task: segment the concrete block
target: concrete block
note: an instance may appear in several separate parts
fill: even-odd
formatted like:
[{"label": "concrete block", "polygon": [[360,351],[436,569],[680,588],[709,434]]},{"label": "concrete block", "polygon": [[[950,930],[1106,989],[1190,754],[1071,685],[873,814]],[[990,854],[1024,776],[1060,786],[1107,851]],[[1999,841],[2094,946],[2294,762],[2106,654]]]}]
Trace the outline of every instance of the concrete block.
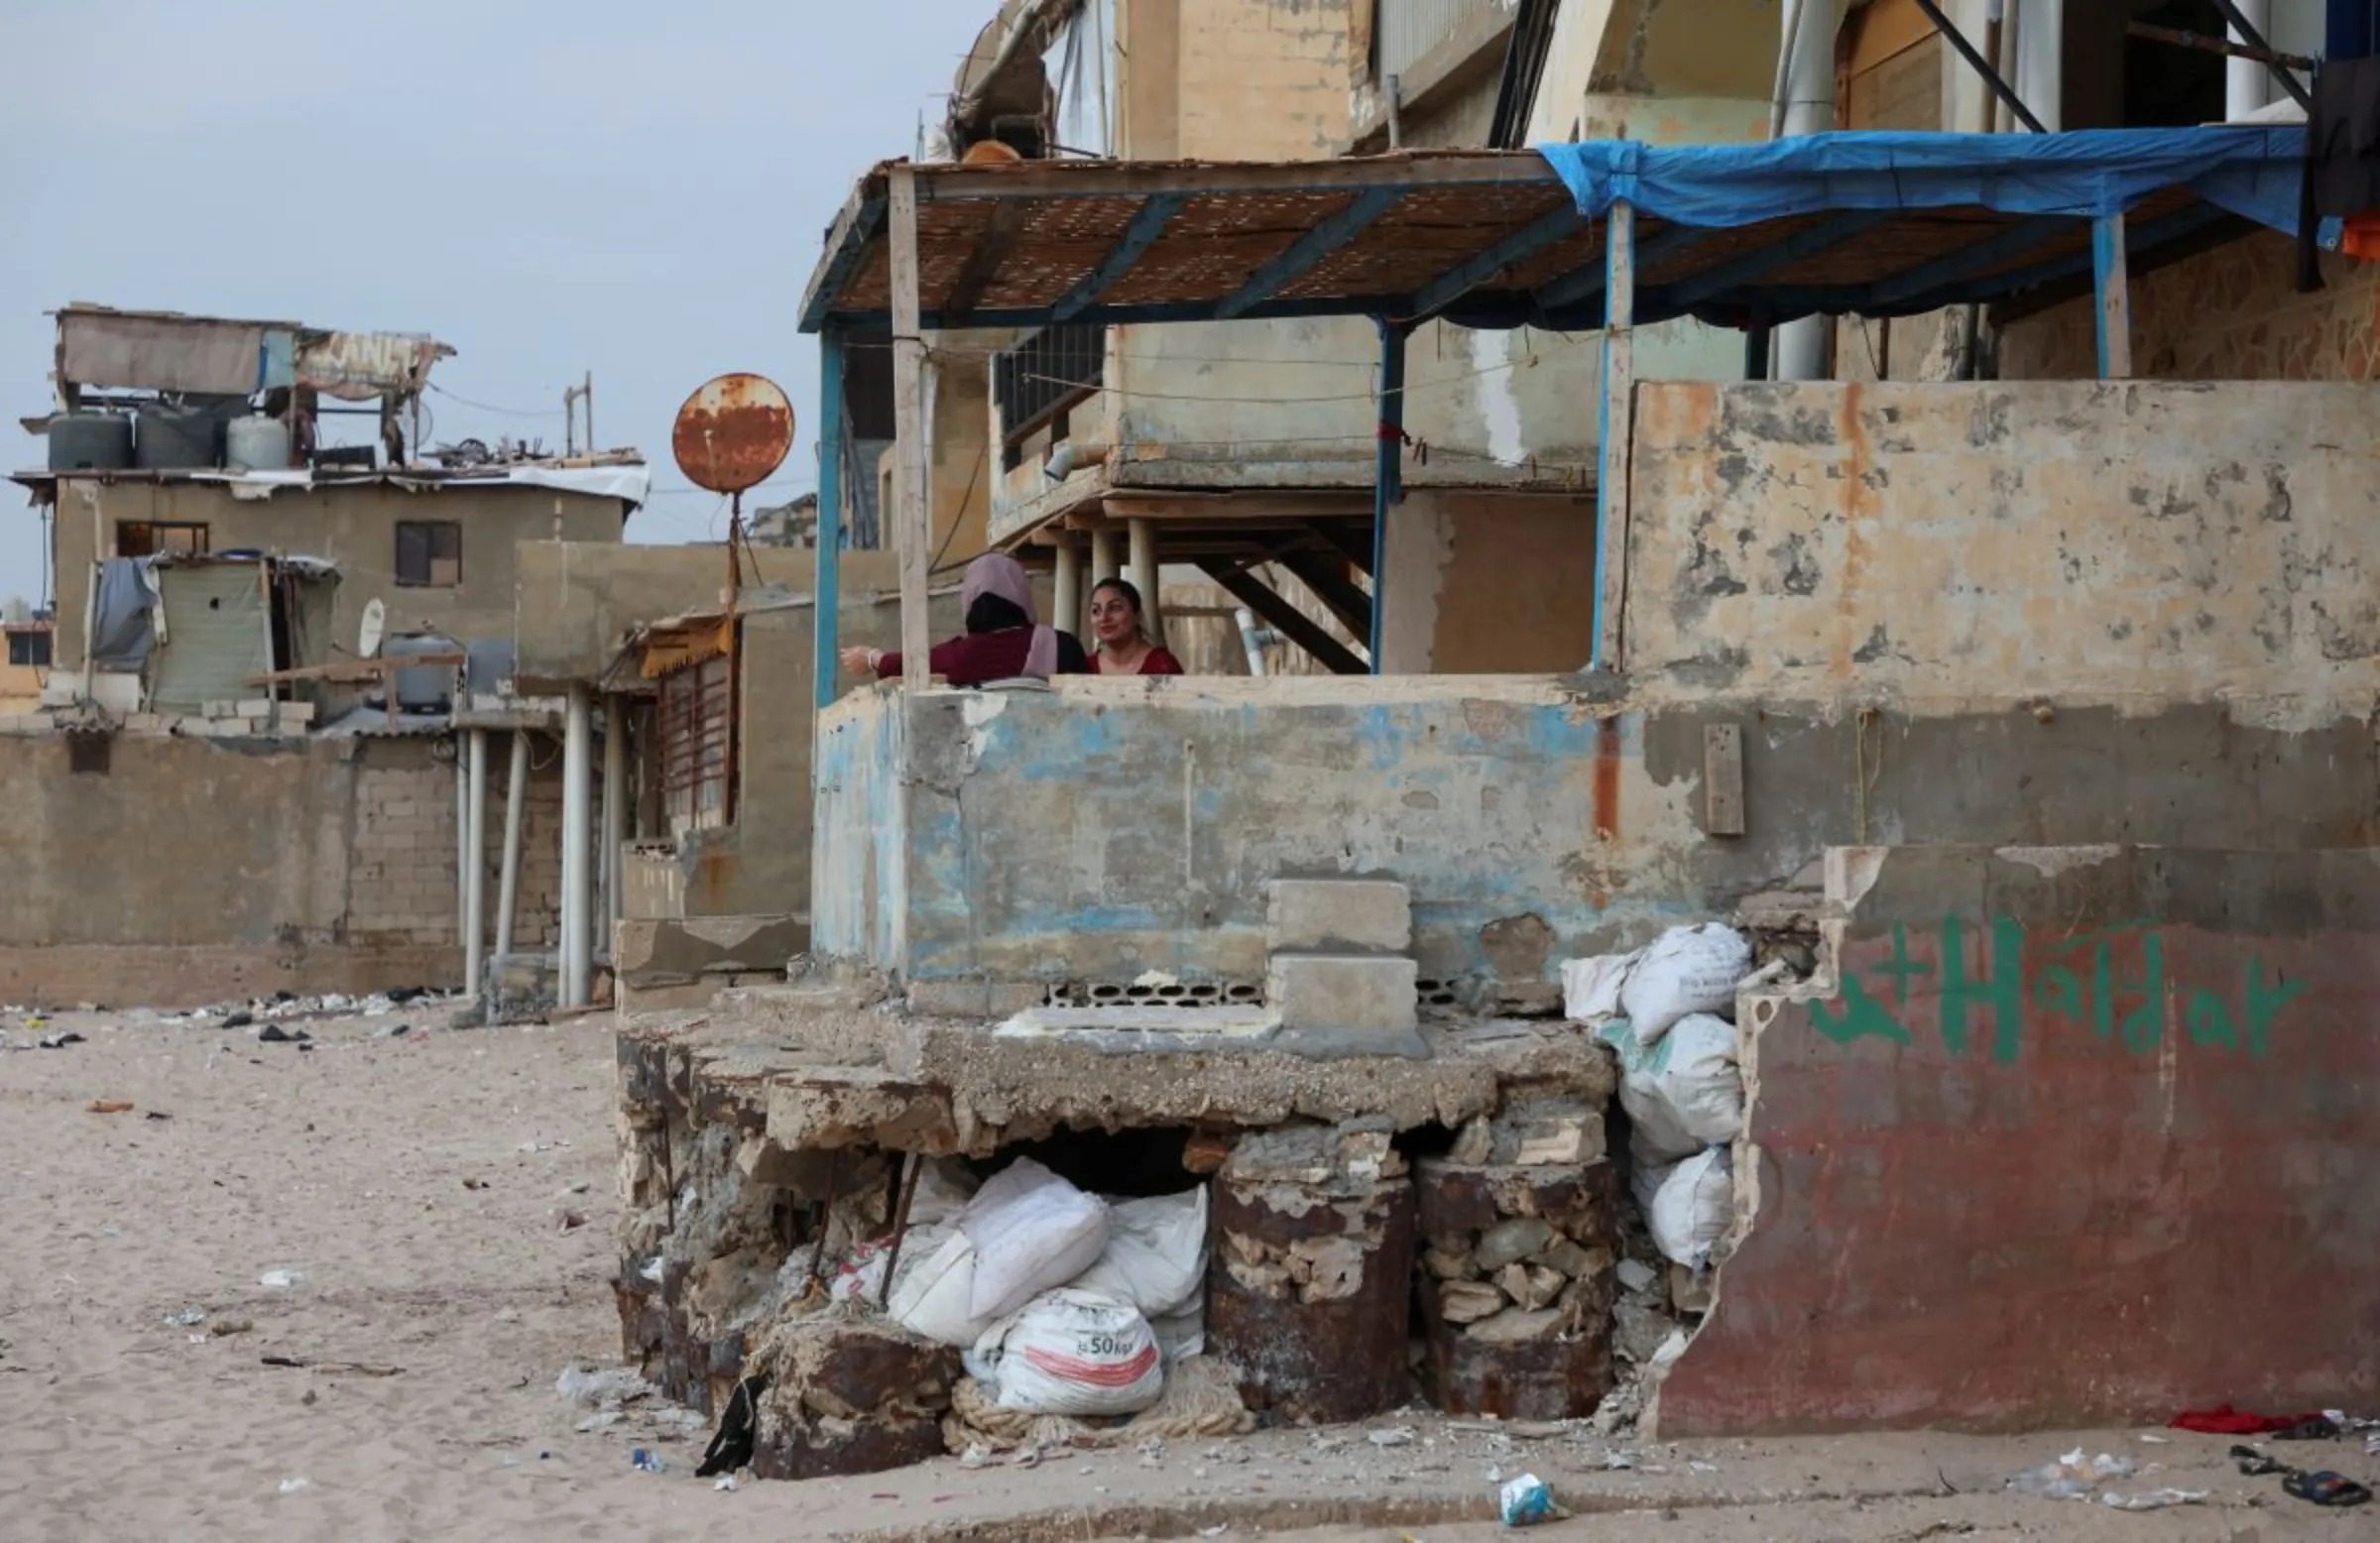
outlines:
[{"label": "concrete block", "polygon": [[293,701],[281,703],[280,721],[285,728],[299,728],[311,726],[316,716],[316,706],[311,702]]},{"label": "concrete block", "polygon": [[235,701],[221,700],[213,700],[202,703],[202,717],[207,720],[228,720],[238,716],[238,705]]},{"label": "concrete block", "polygon": [[263,721],[272,717],[274,704],[270,698],[262,699],[243,699],[237,703],[236,714],[240,719],[252,721]]},{"label": "concrete block", "polygon": [[911,1012],[926,1017],[987,1018],[1005,1020],[1046,1002],[1047,987],[1030,983],[1008,983],[961,979],[910,982],[906,999]]},{"label": "concrete block", "polygon": [[1376,1031],[1383,1033],[1411,1033],[1417,1026],[1416,965],[1412,960],[1395,956],[1275,953],[1269,961],[1266,998],[1286,1028]]},{"label": "concrete block", "polygon": [[1404,952],[1411,943],[1411,906],[1406,886],[1386,880],[1275,879],[1269,886],[1267,916],[1267,945],[1274,953],[1371,951],[1394,954]]}]

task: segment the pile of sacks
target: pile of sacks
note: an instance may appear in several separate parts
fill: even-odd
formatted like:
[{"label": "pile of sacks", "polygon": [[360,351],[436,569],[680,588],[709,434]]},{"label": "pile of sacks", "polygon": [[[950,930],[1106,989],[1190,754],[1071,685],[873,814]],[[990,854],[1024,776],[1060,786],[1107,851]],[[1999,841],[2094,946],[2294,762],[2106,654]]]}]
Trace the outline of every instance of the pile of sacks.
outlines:
[{"label": "pile of sacks", "polygon": [[[1128,1416],[1149,1408],[1163,1395],[1167,1366],[1202,1351],[1208,1197],[1203,1187],[1174,1196],[1113,1201],[1089,1194],[1029,1158],[1020,1158],[975,1190],[956,1164],[934,1163],[921,1175],[886,1311],[894,1324],[924,1338],[962,1350],[967,1370],[1000,1409],[1060,1416]],[[890,1238],[854,1248],[836,1270],[834,1297],[877,1302],[891,1251]]]},{"label": "pile of sacks", "polygon": [[1733,1201],[1730,1144],[1743,1130],[1744,1095],[1733,1015],[1736,989],[1751,969],[1751,946],[1735,929],[1716,923],[1673,929],[1635,953],[1571,961],[1563,965],[1567,1014],[1614,1050],[1620,1066],[1619,1098],[1632,1123],[1633,1191],[1660,1252],[1694,1270],[1704,1269],[1730,1225]]}]

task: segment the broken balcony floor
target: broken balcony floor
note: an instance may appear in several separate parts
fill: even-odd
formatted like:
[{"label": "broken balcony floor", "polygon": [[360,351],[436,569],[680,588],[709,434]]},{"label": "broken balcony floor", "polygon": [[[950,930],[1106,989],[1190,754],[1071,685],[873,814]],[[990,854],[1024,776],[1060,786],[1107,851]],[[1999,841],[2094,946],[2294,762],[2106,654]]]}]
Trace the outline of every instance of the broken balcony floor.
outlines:
[{"label": "broken balcony floor", "polygon": [[[638,1102],[679,1104],[701,1125],[721,1120],[786,1150],[873,1146],[935,1155],[989,1156],[1000,1147],[1071,1129],[1108,1131],[1173,1126],[1264,1128],[1299,1118],[1326,1122],[1380,1116],[1401,1131],[1435,1124],[1451,1128],[1495,1110],[1516,1092],[1560,1094],[1606,1106],[1616,1085],[1613,1063],[1600,1047],[1557,1022],[1486,1019],[1425,1025],[1427,1055],[1368,1054],[1338,1043],[1325,1054],[1301,1054],[1261,1032],[1186,1031],[1197,1018],[1180,1010],[1027,1015],[1028,1032],[986,1021],[910,1016],[836,987],[790,986],[728,990],[706,1010],[633,1015],[622,1020],[618,1041],[624,1094]],[[1118,1020],[1140,1016],[1157,1029],[1140,1040]],[[1246,1009],[1220,1009],[1217,1022],[1250,1017]]]}]

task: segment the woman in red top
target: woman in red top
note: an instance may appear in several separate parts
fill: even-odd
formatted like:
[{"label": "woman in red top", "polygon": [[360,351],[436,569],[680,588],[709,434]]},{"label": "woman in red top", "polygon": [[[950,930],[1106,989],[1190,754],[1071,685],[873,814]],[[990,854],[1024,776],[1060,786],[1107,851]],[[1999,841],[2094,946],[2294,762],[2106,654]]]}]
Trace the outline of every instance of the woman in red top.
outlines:
[{"label": "woman in red top", "polygon": [[[1080,643],[1070,634],[1036,624],[1029,579],[1021,565],[1007,555],[993,553],[977,558],[969,567],[962,586],[966,633],[932,648],[928,670],[957,687],[974,687],[998,680],[1087,672],[1087,660]],[[853,648],[841,651],[840,661],[847,670],[883,678],[898,677],[903,666],[900,652]]]},{"label": "woman in red top", "polygon": [[1179,675],[1185,672],[1177,657],[1148,639],[1143,620],[1141,596],[1135,586],[1123,578],[1113,577],[1096,584],[1092,594],[1091,617],[1099,648],[1093,657],[1093,672],[1105,675]]}]

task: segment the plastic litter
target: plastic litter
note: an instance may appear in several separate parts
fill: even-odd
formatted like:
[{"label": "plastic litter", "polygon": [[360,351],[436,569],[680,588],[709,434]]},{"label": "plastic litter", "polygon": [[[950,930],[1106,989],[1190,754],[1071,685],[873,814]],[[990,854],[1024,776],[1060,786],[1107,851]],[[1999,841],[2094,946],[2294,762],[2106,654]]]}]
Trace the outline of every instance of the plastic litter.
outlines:
[{"label": "plastic litter", "polygon": [[301,1271],[286,1268],[278,1268],[268,1271],[260,1277],[260,1285],[270,1289],[292,1289],[305,1278]]},{"label": "plastic litter", "polygon": [[2007,1481],[2008,1490],[2040,1498],[2057,1499],[2088,1499],[2108,1481],[2129,1477],[2135,1470],[2130,1460],[2103,1453],[2093,1458],[2078,1447],[2055,1462],[2024,1471]]},{"label": "plastic litter", "polygon": [[1504,1484],[1499,1492],[1499,1516],[1506,1527],[1522,1527],[1568,1518],[1571,1513],[1556,1501],[1549,1486],[1534,1474],[1523,1474]]},{"label": "plastic litter", "polygon": [[1565,997],[1565,1016],[1571,1021],[1595,1026],[1619,1014],[1621,992],[1631,971],[1643,956],[1641,949],[1629,953],[1564,961],[1561,971]]},{"label": "plastic litter", "polygon": [[2193,1491],[2170,1487],[2161,1488],[2126,1495],[2111,1491],[2102,1492],[2099,1497],[2101,1503],[2115,1509],[2131,1511],[2147,1511],[2205,1502],[2208,1497],[2208,1491]]},{"label": "plastic litter", "polygon": [[639,1446],[633,1449],[631,1456],[632,1467],[639,1472],[657,1474],[666,1473],[667,1465],[658,1455]]},{"label": "plastic litter", "polygon": [[1595,1036],[1614,1049],[1621,1067],[1620,1100],[1632,1123],[1631,1150],[1640,1162],[1676,1163],[1706,1147],[1732,1141],[1742,1130],[1744,1100],[1735,1026],[1719,1016],[1698,1012],[1685,1015],[1655,1042],[1642,1041],[1629,1021],[1608,1022]]},{"label": "plastic litter", "polygon": [[1698,1270],[1709,1264],[1713,1248],[1726,1237],[1733,1218],[1733,1191],[1730,1154],[1726,1148],[1715,1146],[1668,1167],[1639,1167],[1631,1183],[1655,1244],[1666,1257]]},{"label": "plastic litter", "polygon": [[311,1487],[309,1481],[301,1477],[297,1477],[281,1480],[278,1488],[278,1492],[285,1495],[299,1492]]}]

